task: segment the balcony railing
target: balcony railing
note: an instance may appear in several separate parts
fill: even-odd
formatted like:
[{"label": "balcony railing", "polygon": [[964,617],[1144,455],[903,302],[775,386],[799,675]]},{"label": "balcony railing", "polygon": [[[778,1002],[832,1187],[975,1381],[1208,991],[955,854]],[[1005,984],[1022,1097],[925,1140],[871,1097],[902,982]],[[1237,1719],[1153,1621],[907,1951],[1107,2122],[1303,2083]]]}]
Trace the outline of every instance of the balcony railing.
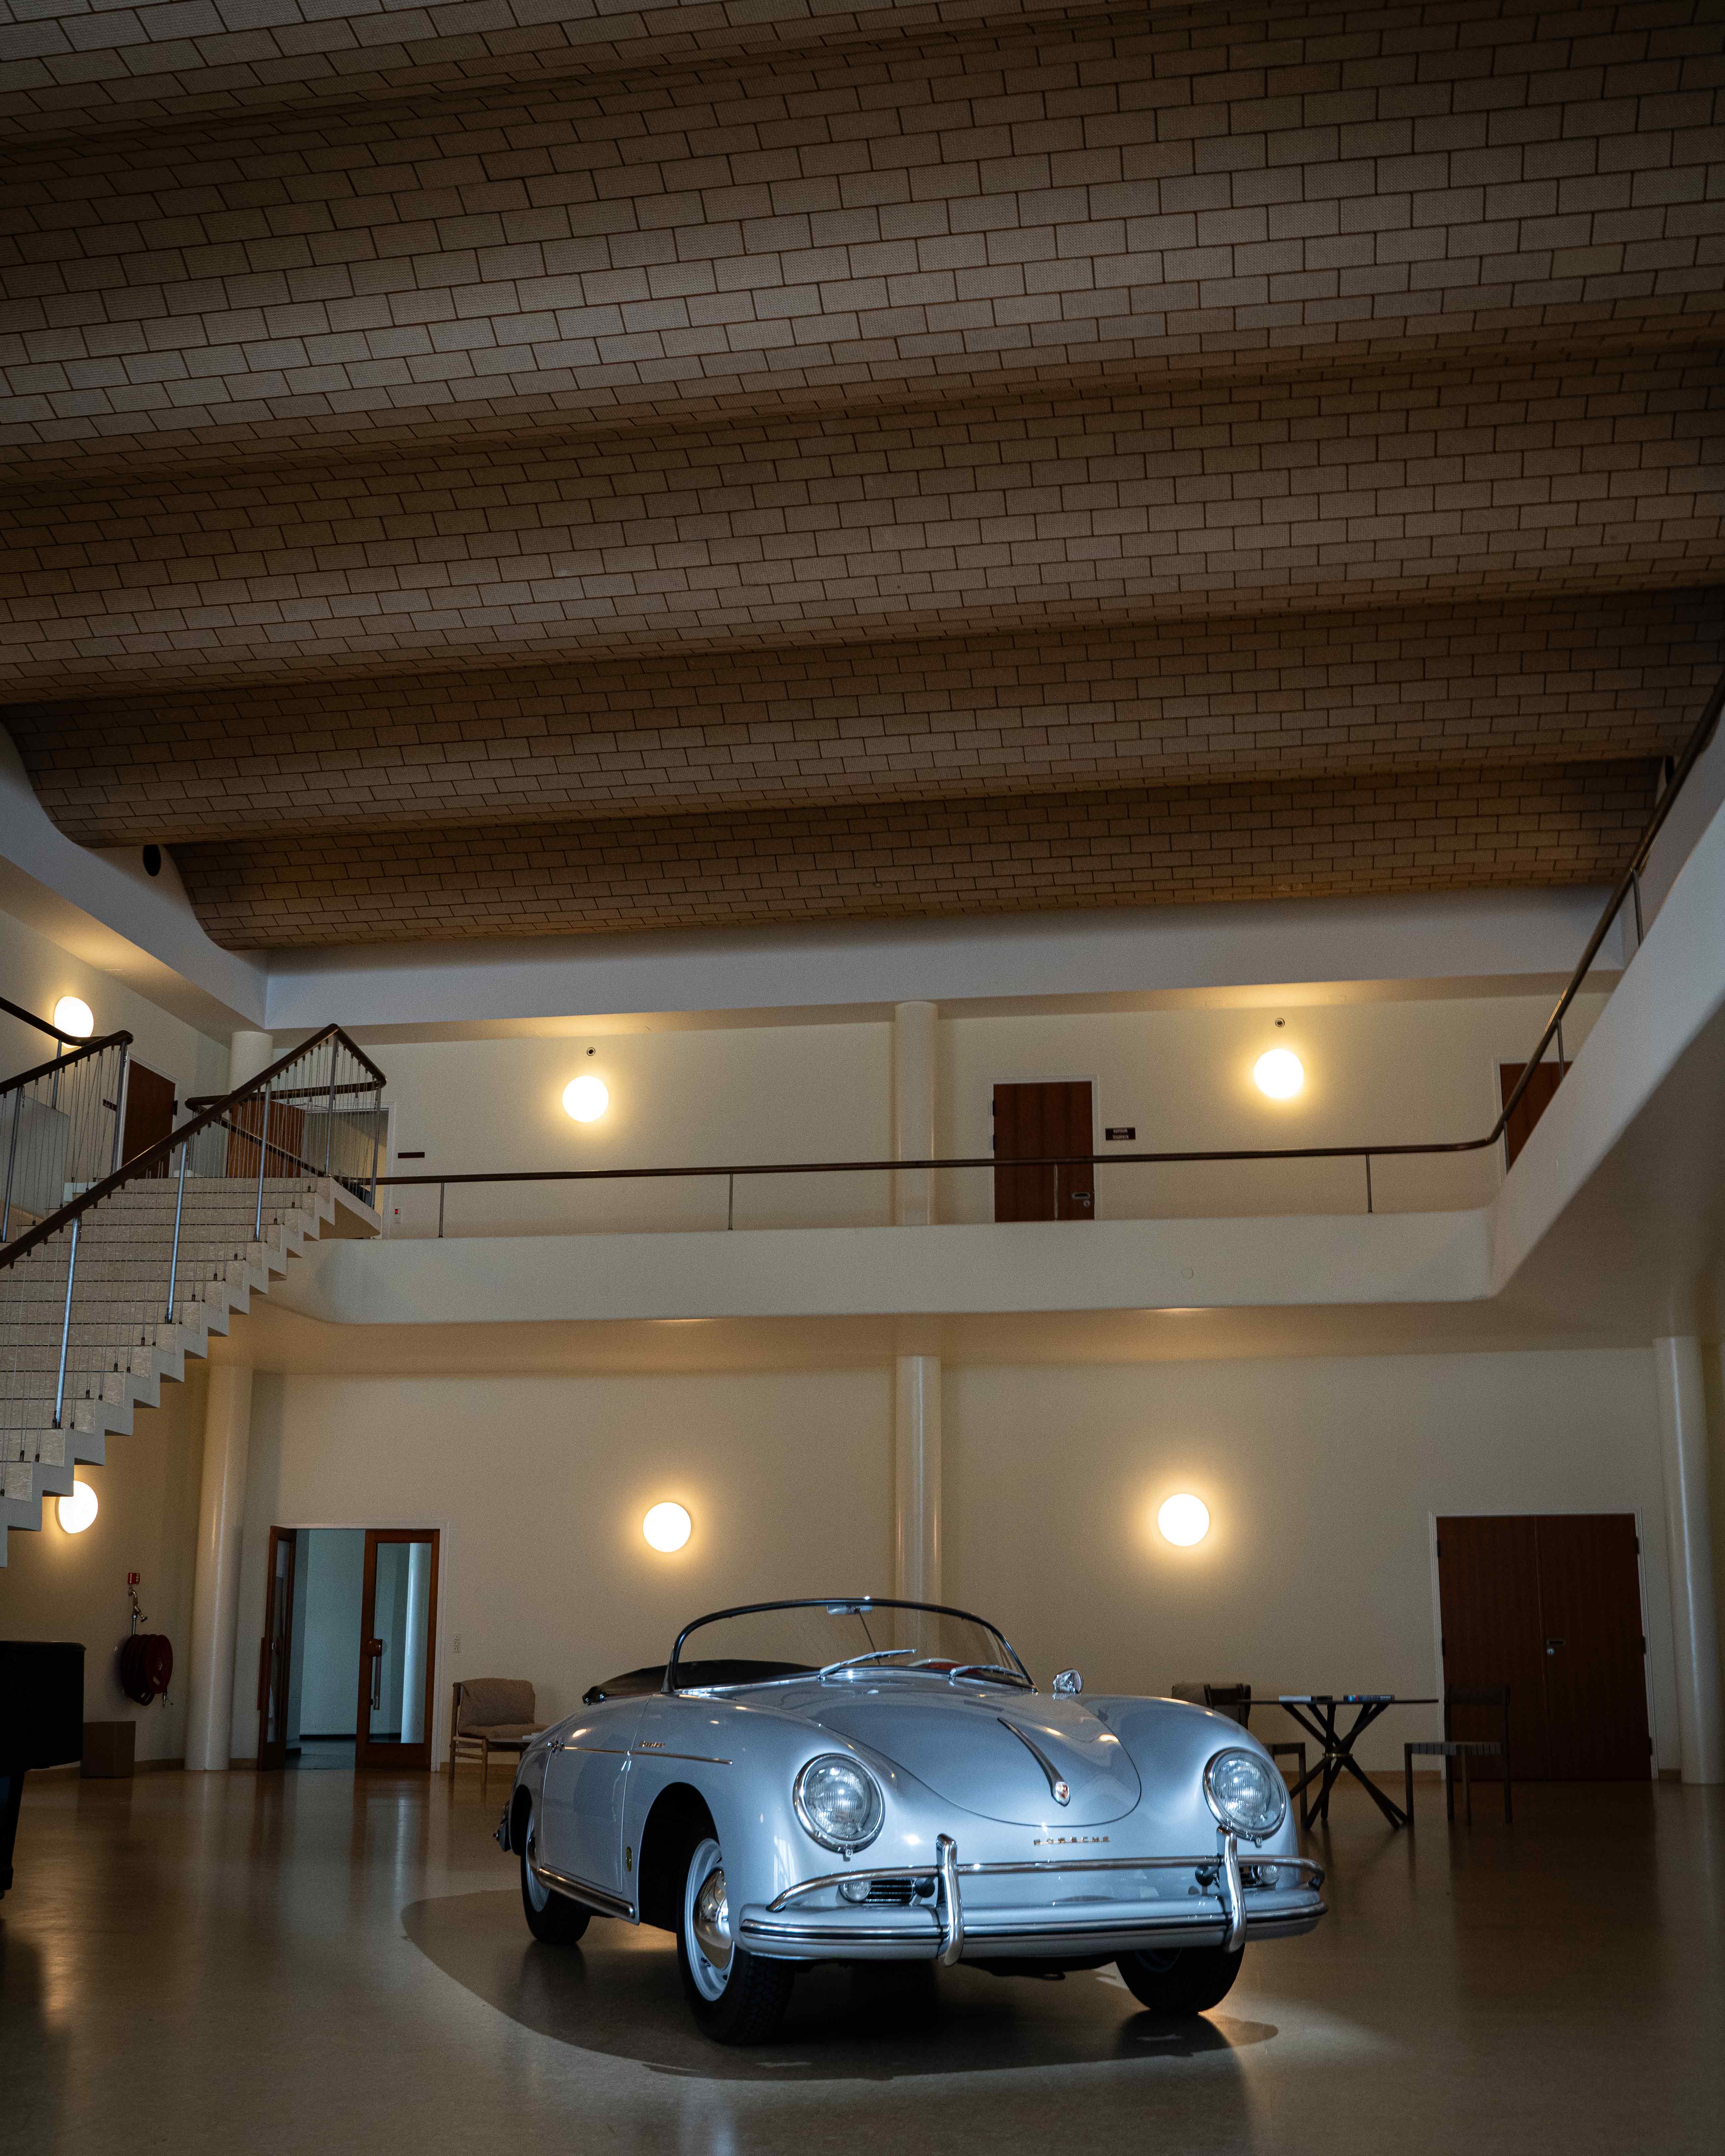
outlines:
[{"label": "balcony railing", "polygon": [[[1353,1206],[1369,1214],[1378,1209],[1374,1167],[1380,1181],[1387,1164],[1455,1160],[1489,1153],[1503,1142],[1512,1118],[1548,1055],[1565,1064],[1563,1028],[1588,984],[1596,960],[1625,906],[1632,910],[1637,948],[1645,932],[1641,881],[1661,831],[1714,736],[1725,702],[1725,675],[1717,682],[1573,971],[1494,1122],[1478,1136],[1460,1139],[1282,1147],[1237,1147],[1069,1153],[1009,1160],[992,1154],[906,1159],[833,1159],[576,1169],[563,1168],[391,1174],[378,1178],[379,1192],[435,1194],[435,1214],[396,1225],[394,1233],[430,1235],[523,1232],[520,1221],[507,1229],[450,1221],[451,1194],[507,1189],[546,1196],[560,1188],[570,1197],[607,1185],[676,1185],[712,1193],[711,1201],[680,1208],[680,1218],[629,1224],[730,1229],[738,1224],[738,1199],[773,1178],[875,1178],[871,1203],[848,1207],[843,1225],[891,1219],[891,1180],[906,1175],[1048,1174],[1055,1187],[1063,1170],[1151,1171],[1307,1163],[1346,1166],[1354,1184]],[[528,1232],[574,1232],[619,1224],[541,1208],[526,1225]],[[798,1218],[797,1224],[830,1224]]]}]

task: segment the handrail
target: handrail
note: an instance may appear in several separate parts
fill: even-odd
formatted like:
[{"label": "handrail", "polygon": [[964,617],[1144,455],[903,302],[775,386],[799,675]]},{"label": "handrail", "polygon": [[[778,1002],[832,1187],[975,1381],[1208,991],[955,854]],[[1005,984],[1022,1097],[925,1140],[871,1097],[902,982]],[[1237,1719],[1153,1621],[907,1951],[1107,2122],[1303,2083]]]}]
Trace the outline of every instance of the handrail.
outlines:
[{"label": "handrail", "polygon": [[[33,1013],[0,996],[0,1010],[64,1044],[83,1046],[85,1037],[68,1033]],[[111,1040],[121,1036],[114,1035],[106,1037]]]},{"label": "handrail", "polygon": [[87,1058],[116,1046],[130,1047],[134,1037],[129,1031],[121,1031],[95,1040],[81,1042],[73,1054],[59,1056],[15,1076],[0,1081],[0,1096],[42,1079],[66,1072]]},{"label": "handrail", "polygon": [[151,1177],[156,1166],[167,1161],[193,1137],[269,1086],[273,1079],[326,1041],[333,1039],[374,1074],[380,1086],[386,1075],[359,1050],[342,1028],[331,1024],[315,1032],[267,1068],[135,1157],[0,1251],[0,1270],[11,1265],[126,1184]]},{"label": "handrail", "polygon": [[467,1184],[647,1179],[685,1179],[813,1173],[894,1173],[995,1168],[1029,1168],[1067,1166],[1203,1164],[1269,1160],[1360,1159],[1366,1163],[1368,1210],[1372,1209],[1370,1163],[1373,1158],[1474,1152],[1498,1143],[1554,1036],[1561,1042],[1561,1026],[1615,919],[1633,891],[1640,927],[1640,880],[1651,851],[1683,786],[1708,746],[1725,707],[1725,674],[1721,674],[1582,955],[1517,1081],[1487,1133],[1468,1140],[1373,1145],[1067,1154],[1000,1159],[997,1155],[886,1160],[741,1163],[675,1168],[528,1170],[379,1176],[376,1187],[446,1187]]}]

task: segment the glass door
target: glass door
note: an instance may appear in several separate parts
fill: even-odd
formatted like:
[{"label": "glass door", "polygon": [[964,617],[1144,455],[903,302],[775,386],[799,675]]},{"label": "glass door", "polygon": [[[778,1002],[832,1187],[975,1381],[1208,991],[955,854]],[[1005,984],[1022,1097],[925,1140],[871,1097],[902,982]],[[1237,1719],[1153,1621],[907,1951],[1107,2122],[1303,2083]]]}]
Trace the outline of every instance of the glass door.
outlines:
[{"label": "glass door", "polygon": [[271,1527],[268,1557],[265,1623],[260,1645],[258,1693],[259,1719],[259,1769],[276,1770],[285,1768],[287,1743],[297,1532]]},{"label": "glass door", "polygon": [[357,1712],[356,1764],[362,1768],[430,1768],[439,1535],[436,1530],[372,1530],[366,1533],[361,1616],[361,1664]]}]

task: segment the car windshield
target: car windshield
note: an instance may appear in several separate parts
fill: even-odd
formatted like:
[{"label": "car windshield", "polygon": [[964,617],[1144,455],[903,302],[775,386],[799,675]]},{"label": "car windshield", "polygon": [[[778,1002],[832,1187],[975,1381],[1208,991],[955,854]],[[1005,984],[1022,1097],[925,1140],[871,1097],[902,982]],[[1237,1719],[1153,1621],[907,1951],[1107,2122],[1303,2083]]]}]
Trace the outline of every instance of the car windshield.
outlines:
[{"label": "car windshield", "polygon": [[835,1682],[877,1679],[884,1673],[941,1684],[992,1680],[1029,1689],[1029,1681],[1003,1635],[981,1619],[935,1606],[867,1599],[791,1603],[716,1614],[687,1627],[673,1655],[669,1687],[679,1691],[772,1683],[818,1676]]}]

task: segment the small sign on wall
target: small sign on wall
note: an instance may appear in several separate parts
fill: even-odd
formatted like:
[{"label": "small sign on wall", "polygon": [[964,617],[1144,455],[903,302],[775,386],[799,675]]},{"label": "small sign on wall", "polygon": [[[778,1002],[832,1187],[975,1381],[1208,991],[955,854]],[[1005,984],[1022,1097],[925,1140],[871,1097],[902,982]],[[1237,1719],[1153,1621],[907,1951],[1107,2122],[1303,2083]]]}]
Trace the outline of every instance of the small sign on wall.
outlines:
[{"label": "small sign on wall", "polygon": [[1121,1127],[1106,1127],[1105,1132],[1106,1139],[1110,1142],[1136,1141],[1136,1127],[1124,1126]]}]

